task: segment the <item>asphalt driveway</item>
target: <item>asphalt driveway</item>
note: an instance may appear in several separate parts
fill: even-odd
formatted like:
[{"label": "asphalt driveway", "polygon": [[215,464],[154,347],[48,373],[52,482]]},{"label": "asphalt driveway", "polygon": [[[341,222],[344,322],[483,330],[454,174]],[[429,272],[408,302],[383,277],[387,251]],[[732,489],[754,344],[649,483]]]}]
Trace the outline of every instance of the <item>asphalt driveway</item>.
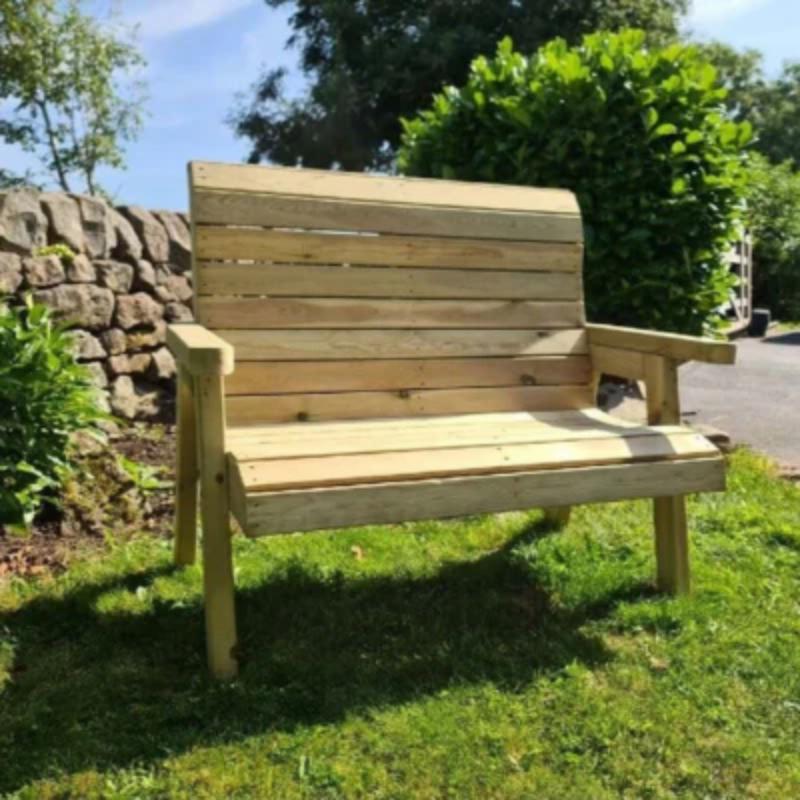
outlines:
[{"label": "asphalt driveway", "polygon": [[784,464],[800,468],[800,331],[773,334],[761,340],[745,338],[737,340],[737,361],[734,367],[691,363],[680,368],[680,393],[685,422],[710,424],[730,434],[734,444],[747,444]]}]

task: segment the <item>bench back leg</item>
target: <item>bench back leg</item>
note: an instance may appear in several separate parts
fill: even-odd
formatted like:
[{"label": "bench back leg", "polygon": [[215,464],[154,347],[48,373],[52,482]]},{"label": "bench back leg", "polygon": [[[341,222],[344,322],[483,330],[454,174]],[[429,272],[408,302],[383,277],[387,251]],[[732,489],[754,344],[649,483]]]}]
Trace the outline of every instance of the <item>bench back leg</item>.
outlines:
[{"label": "bench back leg", "polygon": [[[654,519],[657,567],[657,586],[659,590],[673,594],[689,593],[690,587],[689,548],[685,496],[654,497]],[[680,408],[678,392],[677,363],[671,359],[658,356],[648,356],[645,363],[646,391],[649,424],[680,424]]]},{"label": "bench back leg", "polygon": [[555,506],[543,508],[545,522],[548,527],[557,530],[563,528],[568,524],[571,513],[571,506]]},{"label": "bench back leg", "polygon": [[206,633],[209,668],[214,677],[227,680],[236,676],[238,668],[235,652],[237,644],[228,483],[225,449],[223,378],[219,375],[209,375],[195,378],[195,386],[198,402],[198,426],[201,484],[201,505],[203,540],[203,567]]},{"label": "bench back leg", "polygon": [[193,378],[185,368],[180,367],[178,372],[177,405],[176,482],[176,502],[174,560],[178,566],[193,564],[196,557],[198,468],[197,463],[198,458],[194,398]]},{"label": "bench back leg", "polygon": [[657,565],[657,586],[659,591],[674,594],[688,593],[690,586],[690,579],[686,509],[685,496],[654,498],[654,515]]}]

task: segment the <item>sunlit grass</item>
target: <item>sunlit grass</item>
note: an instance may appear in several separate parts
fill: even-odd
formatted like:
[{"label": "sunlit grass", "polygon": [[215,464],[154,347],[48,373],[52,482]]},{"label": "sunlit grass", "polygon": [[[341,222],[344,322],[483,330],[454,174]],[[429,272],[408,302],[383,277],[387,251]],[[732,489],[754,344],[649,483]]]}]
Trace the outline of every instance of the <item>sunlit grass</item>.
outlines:
[{"label": "sunlit grass", "polygon": [[563,533],[544,532],[539,512],[236,542],[239,623],[243,657],[242,677],[233,685],[216,685],[206,678],[199,569],[171,570],[169,543],[143,537],[73,566],[58,579],[16,582],[0,592],[0,792],[24,798],[427,798],[798,797],[800,787],[800,491],[773,476],[767,463],[743,451],[732,456],[728,493],[691,499],[695,592],[690,599],[674,600],[654,595],[650,508],[646,502],[583,507]]}]

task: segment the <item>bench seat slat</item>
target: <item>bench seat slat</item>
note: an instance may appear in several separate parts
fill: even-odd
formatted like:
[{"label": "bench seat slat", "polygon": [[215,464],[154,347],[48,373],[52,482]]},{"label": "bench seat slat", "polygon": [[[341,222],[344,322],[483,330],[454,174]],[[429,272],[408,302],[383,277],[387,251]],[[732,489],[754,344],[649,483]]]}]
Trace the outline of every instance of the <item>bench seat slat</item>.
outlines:
[{"label": "bench seat slat", "polygon": [[529,273],[502,271],[410,268],[386,266],[363,267],[304,265],[276,265],[264,263],[241,264],[198,261],[197,271],[198,295],[229,295],[335,297],[365,297],[433,299],[522,300],[579,300],[579,278],[575,273],[552,272]]},{"label": "bench seat slat", "polygon": [[336,263],[367,266],[374,265],[462,269],[576,272],[581,269],[583,249],[581,245],[574,243],[531,242],[406,236],[337,234],[265,229],[199,225],[196,230],[196,255],[203,260],[237,261],[250,260],[289,264],[324,264]]},{"label": "bench seat slat", "polygon": [[[588,441],[611,438],[624,439],[643,436],[661,436],[686,432],[679,426],[643,426],[621,427],[610,425],[606,427],[596,424],[563,428],[532,423],[513,423],[478,426],[405,429],[376,435],[374,430],[361,431],[358,422],[334,435],[294,437],[290,429],[281,437],[266,438],[262,436],[240,437],[229,443],[229,451],[238,462],[318,456],[364,453],[383,453],[410,450],[432,450],[436,449],[558,442]],[[289,428],[310,427],[307,425],[294,425]]]},{"label": "bench seat slat", "polygon": [[196,303],[196,313],[199,320],[209,328],[249,329],[382,328],[390,329],[427,328],[518,328],[522,329],[575,327],[582,324],[583,308],[578,302],[549,302],[461,300],[406,300],[341,298],[266,298],[222,296],[201,296]]},{"label": "bench seat slat", "polygon": [[377,359],[288,362],[280,361],[249,362],[237,361],[235,371],[225,379],[227,395],[268,395],[294,393],[331,393],[349,391],[394,391],[441,388],[562,385],[588,384],[591,374],[591,365],[587,355],[559,356],[409,359],[388,360]]},{"label": "bench seat slat", "polygon": [[540,471],[406,481],[328,488],[244,494],[240,487],[234,487],[232,510],[248,536],[255,537],[272,533],[303,531],[371,524],[393,524],[407,521],[444,518],[552,506],[557,506],[723,490],[725,486],[724,459],[718,455],[708,458],[556,469]]},{"label": "bench seat slat", "polygon": [[642,435],[527,443],[512,443],[499,445],[351,454],[236,462],[245,492],[304,488],[479,474],[495,474],[508,472],[686,458],[709,457],[717,453],[716,448],[701,435],[688,431],[654,433],[645,430]]}]

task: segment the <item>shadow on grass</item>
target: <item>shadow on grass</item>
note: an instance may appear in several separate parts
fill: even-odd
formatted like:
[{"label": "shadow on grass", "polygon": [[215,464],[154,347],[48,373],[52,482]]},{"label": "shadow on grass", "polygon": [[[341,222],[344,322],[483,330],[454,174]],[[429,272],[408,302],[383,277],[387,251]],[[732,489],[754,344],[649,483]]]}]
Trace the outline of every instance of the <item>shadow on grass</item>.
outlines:
[{"label": "shadow on grass", "polygon": [[[236,741],[255,734],[341,720],[348,712],[364,713],[429,695],[452,685],[492,683],[514,692],[576,660],[593,666],[610,658],[600,639],[582,633],[580,627],[632,594],[609,596],[594,606],[565,613],[556,609],[544,589],[534,585],[509,557],[509,550],[521,540],[519,536],[503,549],[471,562],[451,564],[425,579],[399,575],[365,579],[320,578],[295,565],[279,578],[236,593],[243,662],[240,679],[231,685],[215,684],[206,676],[202,611],[198,603],[182,607],[162,601],[149,615],[98,613],[95,603],[104,593],[120,588],[139,589],[167,570],[131,574],[121,580],[79,588],[62,599],[36,599],[0,622],[17,640],[13,681],[0,699],[0,748],[6,765],[0,772],[0,793],[14,790],[36,779],[64,772],[149,765],[169,754],[180,754],[192,747]],[[542,525],[523,533],[526,538],[545,534]]]}]

